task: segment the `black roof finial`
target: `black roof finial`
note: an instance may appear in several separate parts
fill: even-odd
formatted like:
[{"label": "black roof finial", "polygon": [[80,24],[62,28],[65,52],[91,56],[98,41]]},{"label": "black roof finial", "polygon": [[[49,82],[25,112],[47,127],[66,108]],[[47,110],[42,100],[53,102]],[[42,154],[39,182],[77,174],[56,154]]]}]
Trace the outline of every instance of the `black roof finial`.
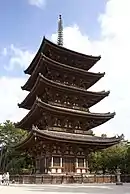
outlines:
[{"label": "black roof finial", "polygon": [[58,26],[58,36],[57,43],[59,46],[63,46],[63,25],[61,15],[59,15]]}]

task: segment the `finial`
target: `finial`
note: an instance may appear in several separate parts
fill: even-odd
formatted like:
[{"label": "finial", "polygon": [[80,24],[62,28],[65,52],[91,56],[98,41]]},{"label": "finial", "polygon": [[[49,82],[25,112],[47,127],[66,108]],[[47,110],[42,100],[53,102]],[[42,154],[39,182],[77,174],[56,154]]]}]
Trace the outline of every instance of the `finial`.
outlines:
[{"label": "finial", "polygon": [[61,15],[59,15],[58,26],[58,36],[57,43],[59,46],[63,46],[63,25]]}]

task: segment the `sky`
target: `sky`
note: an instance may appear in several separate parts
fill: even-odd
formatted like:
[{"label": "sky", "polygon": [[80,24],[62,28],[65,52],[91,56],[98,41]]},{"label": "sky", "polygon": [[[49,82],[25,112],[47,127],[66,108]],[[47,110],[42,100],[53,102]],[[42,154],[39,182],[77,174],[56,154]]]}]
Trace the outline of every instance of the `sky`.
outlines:
[{"label": "sky", "polygon": [[3,122],[8,119],[14,122],[20,121],[27,113],[28,111],[18,108],[17,104],[23,101],[28,93],[21,90],[21,86],[25,83],[28,78],[23,72],[29,65],[40,45],[44,35],[53,42],[56,42],[57,38],[57,27],[58,15],[61,14],[62,16],[64,28],[64,46],[70,49],[87,54],[96,55],[101,55],[101,60],[89,71],[94,72],[106,72],[105,77],[88,90],[95,91],[110,90],[110,95],[96,105],[91,108],[90,111],[95,112],[116,112],[115,118],[104,124],[94,129],[95,134],[98,135],[105,133],[109,136],[124,134],[126,139],[130,139],[130,91],[129,87],[130,77],[130,59],[129,55],[130,49],[130,13],[129,9],[130,5],[130,0],[70,0],[63,1],[59,0],[24,0],[20,1],[16,0],[1,0],[0,5],[0,122]]}]

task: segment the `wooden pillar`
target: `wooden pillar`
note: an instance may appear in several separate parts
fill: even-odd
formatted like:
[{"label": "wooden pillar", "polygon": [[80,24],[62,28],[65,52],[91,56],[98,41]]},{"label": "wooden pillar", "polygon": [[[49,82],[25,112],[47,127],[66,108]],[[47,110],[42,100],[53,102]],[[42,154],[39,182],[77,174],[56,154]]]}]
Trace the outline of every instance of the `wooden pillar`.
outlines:
[{"label": "wooden pillar", "polygon": [[60,157],[60,167],[62,167],[62,157]]},{"label": "wooden pillar", "polygon": [[45,169],[47,165],[46,164],[46,157],[44,158],[45,162]]},{"label": "wooden pillar", "polygon": [[52,155],[51,162],[51,167],[53,167],[53,157]]},{"label": "wooden pillar", "polygon": [[75,171],[76,173],[80,173],[80,169],[78,168],[79,166],[78,162],[79,162],[78,158],[76,156],[76,167]]},{"label": "wooden pillar", "polygon": [[86,159],[84,157],[84,168],[86,168]]},{"label": "wooden pillar", "polygon": [[76,156],[76,168],[78,168],[78,158]]},{"label": "wooden pillar", "polygon": [[36,164],[35,162],[36,169],[36,173],[39,174],[40,172],[40,162],[39,158],[36,158]]},{"label": "wooden pillar", "polygon": [[86,165],[87,171],[89,167],[88,166],[88,160],[86,160]]},{"label": "wooden pillar", "polygon": [[45,173],[47,173],[47,166],[46,155],[44,159],[45,161]]},{"label": "wooden pillar", "polygon": [[42,175],[45,171],[45,163],[44,156],[42,156],[39,158],[40,166],[40,172]]},{"label": "wooden pillar", "polygon": [[85,161],[86,159],[86,173],[89,174],[89,170],[88,161],[88,157],[86,157]]}]

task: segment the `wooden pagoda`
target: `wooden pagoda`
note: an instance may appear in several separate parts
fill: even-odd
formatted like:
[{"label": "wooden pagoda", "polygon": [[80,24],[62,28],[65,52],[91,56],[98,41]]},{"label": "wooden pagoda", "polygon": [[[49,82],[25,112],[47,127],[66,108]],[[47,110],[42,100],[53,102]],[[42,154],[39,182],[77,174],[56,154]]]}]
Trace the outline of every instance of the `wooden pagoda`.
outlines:
[{"label": "wooden pagoda", "polygon": [[[100,60],[101,56],[92,56],[83,54],[67,49],[62,46],[63,40],[61,27],[59,29],[58,44],[55,44],[48,40],[44,37],[40,47],[36,55],[30,65],[25,71],[25,75],[29,73],[30,77],[21,89],[29,91],[29,93],[22,103],[18,106],[29,110],[29,112],[21,121],[17,123],[16,127],[24,129],[30,132],[27,138],[22,142],[18,144],[16,148],[20,150],[29,152],[35,159],[36,163],[36,174],[47,174],[52,176],[55,175],[62,175],[66,176],[70,174],[84,174],[88,173],[88,154],[93,151],[103,149],[116,144],[120,142],[122,137],[118,137],[106,138],[94,136],[91,129],[100,125],[108,121],[114,117],[115,113],[93,113],[89,111],[89,108],[99,102],[107,96],[109,95],[110,91],[94,92],[88,91],[88,89],[104,76],[104,73],[93,73],[88,70],[96,64]],[[59,24],[61,26],[61,16]]]}]

